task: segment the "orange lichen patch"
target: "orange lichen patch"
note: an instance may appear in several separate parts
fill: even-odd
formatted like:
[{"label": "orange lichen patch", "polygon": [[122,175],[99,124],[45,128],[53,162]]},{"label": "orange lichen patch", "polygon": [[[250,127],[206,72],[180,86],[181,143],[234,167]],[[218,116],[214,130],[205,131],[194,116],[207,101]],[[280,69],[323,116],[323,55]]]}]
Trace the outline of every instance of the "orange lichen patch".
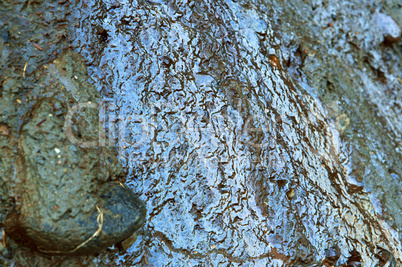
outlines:
[{"label": "orange lichen patch", "polygon": [[269,62],[272,67],[277,69],[281,69],[281,67],[279,59],[274,55],[270,55],[269,58]]},{"label": "orange lichen patch", "polygon": [[8,136],[10,133],[9,129],[8,127],[4,125],[0,125],[0,135]]}]

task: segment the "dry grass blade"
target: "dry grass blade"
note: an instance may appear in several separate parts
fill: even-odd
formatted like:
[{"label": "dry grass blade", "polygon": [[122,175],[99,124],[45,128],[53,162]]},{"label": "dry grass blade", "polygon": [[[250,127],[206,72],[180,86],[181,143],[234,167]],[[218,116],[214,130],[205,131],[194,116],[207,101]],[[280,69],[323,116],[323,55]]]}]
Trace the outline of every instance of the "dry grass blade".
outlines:
[{"label": "dry grass blade", "polygon": [[27,65],[29,61],[29,57],[25,64],[23,70],[23,78],[25,78],[25,76]]},{"label": "dry grass blade", "polygon": [[75,252],[82,247],[89,243],[89,242],[100,234],[103,228],[103,224],[104,220],[103,212],[96,204],[96,208],[98,212],[97,221],[98,225],[98,229],[97,230],[92,236],[82,243],[75,248],[69,251],[51,251],[43,250],[39,247],[38,246],[38,250],[45,253],[62,254],[60,253],[66,254],[70,254]]},{"label": "dry grass blade", "polygon": [[101,232],[103,227],[103,213],[101,209],[96,205],[96,207],[98,211],[97,221],[99,226],[97,231],[88,239],[84,242],[71,251],[69,252],[72,253],[76,251],[80,248],[87,244],[88,243],[93,239],[98,236]]},{"label": "dry grass blade", "polygon": [[6,234],[4,229],[2,229],[2,233],[3,233],[2,239],[3,247],[6,248],[6,239],[5,241]]}]

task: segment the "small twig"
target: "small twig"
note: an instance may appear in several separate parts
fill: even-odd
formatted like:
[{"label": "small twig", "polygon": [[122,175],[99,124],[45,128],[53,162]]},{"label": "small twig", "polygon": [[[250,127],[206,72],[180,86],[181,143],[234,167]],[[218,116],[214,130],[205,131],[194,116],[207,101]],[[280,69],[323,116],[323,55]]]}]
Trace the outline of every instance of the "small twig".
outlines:
[{"label": "small twig", "polygon": [[28,62],[30,58],[28,58],[28,59],[24,66],[23,71],[23,78],[25,78],[25,75]]},{"label": "small twig", "polygon": [[36,124],[36,126],[39,126],[46,121],[46,118],[43,119],[43,120]]},{"label": "small twig", "polygon": [[145,250],[145,255],[144,260],[147,266],[150,266],[147,261],[146,259],[147,255],[147,253]]},{"label": "small twig", "polygon": [[33,44],[39,51],[43,51],[43,48],[39,45],[35,43]]},{"label": "small twig", "polygon": [[96,209],[97,209],[99,214],[98,214],[97,218],[98,228],[96,232],[89,238],[85,241],[72,250],[65,252],[67,251],[52,251],[42,250],[39,246],[38,249],[40,251],[46,253],[53,253],[55,254],[66,253],[68,254],[73,253],[79,249],[84,246],[101,233],[103,227],[103,223],[104,219],[102,210],[96,205]]}]

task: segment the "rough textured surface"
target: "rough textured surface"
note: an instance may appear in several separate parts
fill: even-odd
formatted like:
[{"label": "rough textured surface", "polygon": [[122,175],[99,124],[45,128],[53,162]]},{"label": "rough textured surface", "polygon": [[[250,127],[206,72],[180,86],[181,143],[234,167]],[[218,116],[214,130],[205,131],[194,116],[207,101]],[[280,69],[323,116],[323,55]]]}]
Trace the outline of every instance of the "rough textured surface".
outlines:
[{"label": "rough textured surface", "polygon": [[[139,238],[129,253],[131,262],[114,256],[115,261],[130,265],[149,263],[158,266],[197,266],[205,264],[215,266],[319,266],[325,264],[374,266],[402,260],[398,221],[398,202],[389,205],[392,217],[382,212],[389,204],[378,201],[384,193],[388,201],[396,200],[395,193],[382,188],[393,179],[397,189],[400,182],[400,111],[397,98],[387,98],[385,94],[374,95],[380,89],[398,95],[400,69],[398,43],[384,45],[385,29],[379,30],[374,17],[376,10],[374,1],[344,1],[332,4],[321,1],[185,1],[82,1],[78,10],[71,15],[80,21],[76,26],[75,44],[90,66],[90,73],[95,85],[110,104],[107,119],[113,124],[119,122],[120,131],[112,131],[119,140],[120,160],[130,168],[130,184],[142,192],[149,212],[146,225],[147,234]],[[368,69],[364,44],[370,51],[384,53],[389,59],[390,69],[385,84],[380,84]],[[387,175],[385,159],[392,165],[397,176]],[[391,255],[388,261],[380,259],[382,253]],[[358,88],[360,82],[372,85]],[[381,119],[390,121],[380,126]],[[377,11],[388,15],[386,9]]]},{"label": "rough textured surface", "polygon": [[[402,135],[402,82],[401,61],[402,55],[401,42],[391,43],[384,39],[385,28],[390,27],[395,31],[395,27],[400,27],[402,8],[396,1],[387,1],[380,3],[373,1],[358,2],[349,1],[328,6],[321,2],[305,4],[297,2],[282,7],[292,13],[289,24],[294,25],[308,16],[314,18],[305,21],[308,27],[297,26],[291,28],[300,34],[303,46],[293,45],[289,39],[282,47],[290,47],[292,51],[285,57],[289,63],[292,76],[299,80],[310,80],[312,92],[321,100],[329,118],[335,121],[341,133],[342,149],[347,157],[344,161],[348,180],[352,185],[348,191],[356,196],[362,190],[367,191],[379,215],[394,229],[402,229],[401,205],[402,201],[402,163],[401,159]],[[383,24],[379,25],[376,19],[380,12],[389,21],[393,21],[391,25]],[[304,75],[297,75],[296,69],[301,70]],[[401,231],[397,232],[401,241]],[[350,10],[347,12],[340,12],[340,10]],[[317,31],[306,30],[316,28]]]},{"label": "rough textured surface", "polygon": [[[43,18],[57,31],[49,31],[51,39],[70,25],[73,33],[64,31],[89,67],[89,77],[106,103],[104,120],[109,132],[111,145],[117,145],[121,162],[129,169],[128,184],[147,203],[147,221],[133,245],[124,253],[113,248],[93,258],[81,258],[71,262],[101,266],[357,266],[399,266],[401,262],[401,181],[402,177],[401,140],[401,45],[400,30],[402,15],[400,3],[392,0],[300,1],[248,0],[186,1],[113,1],[85,0],[67,4],[31,1],[14,4],[24,16],[9,21],[7,33],[2,32],[4,55],[12,55],[12,61],[21,71],[28,57],[37,52],[32,44],[19,40],[18,30],[23,36],[35,30],[22,31],[17,25],[33,15],[32,10],[47,10],[31,20],[33,26]],[[29,84],[22,79],[8,79],[2,86],[14,102],[28,90]],[[0,140],[10,149],[0,171],[11,171],[13,148],[13,126],[20,124],[2,120],[12,134],[0,136]],[[13,255],[13,261],[24,263],[32,257],[37,265],[41,257],[19,251]],[[27,80],[31,79],[32,68],[42,57],[36,55],[27,67]],[[56,46],[39,43],[50,58]],[[60,12],[71,8],[68,22]],[[2,114],[13,108],[8,105]],[[60,45],[67,41],[61,37]],[[53,265],[60,264],[53,258]]]}]

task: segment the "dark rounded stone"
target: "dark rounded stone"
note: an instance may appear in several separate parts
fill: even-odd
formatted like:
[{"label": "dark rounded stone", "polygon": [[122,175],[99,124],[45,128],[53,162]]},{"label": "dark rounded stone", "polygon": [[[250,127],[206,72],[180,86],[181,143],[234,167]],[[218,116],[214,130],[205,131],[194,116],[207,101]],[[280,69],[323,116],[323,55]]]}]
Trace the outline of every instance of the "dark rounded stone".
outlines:
[{"label": "dark rounded stone", "polygon": [[106,248],[131,236],[144,222],[146,210],[144,205],[132,191],[125,185],[115,182],[103,184],[99,191],[99,201],[93,208],[92,212],[88,214],[79,214],[74,217],[69,217],[63,218],[57,221],[47,220],[41,220],[34,222],[31,219],[28,227],[21,225],[21,215],[16,212],[14,212],[8,216],[5,225],[7,233],[18,242],[32,249],[45,254],[62,255],[83,255],[96,253]]},{"label": "dark rounded stone", "polygon": [[[144,204],[128,187],[120,182],[126,175],[113,150],[99,145],[99,112],[97,108],[100,98],[98,92],[86,82],[87,78],[84,62],[78,54],[71,52],[63,54],[49,66],[49,73],[65,86],[57,90],[51,89],[37,95],[43,95],[32,108],[20,131],[15,164],[16,171],[14,188],[16,207],[7,217],[4,226],[7,236],[15,240],[22,245],[45,254],[64,255],[82,255],[96,253],[128,237],[143,224],[146,212]],[[68,113],[80,104],[84,106],[69,117]]]}]

